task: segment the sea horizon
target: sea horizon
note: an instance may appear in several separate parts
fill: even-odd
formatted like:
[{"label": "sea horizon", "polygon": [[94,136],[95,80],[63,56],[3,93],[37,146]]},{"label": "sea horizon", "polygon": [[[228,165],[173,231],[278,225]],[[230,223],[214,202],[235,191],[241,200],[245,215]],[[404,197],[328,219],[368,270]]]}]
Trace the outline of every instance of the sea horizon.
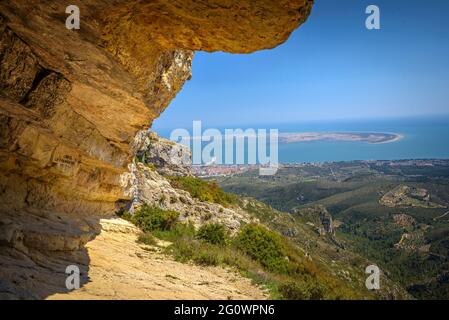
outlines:
[{"label": "sea horizon", "polygon": [[[402,138],[384,143],[371,143],[359,141],[328,141],[324,140],[283,143],[279,143],[279,163],[336,162],[342,161],[373,160],[430,160],[449,159],[449,115],[443,116],[428,116],[377,119],[339,120],[330,120],[258,125],[226,126],[217,127],[223,134],[225,129],[278,129],[280,133],[382,133],[398,135]],[[166,129],[160,129],[156,127],[155,131],[164,138],[169,138],[172,130]],[[185,129],[191,132],[191,128],[185,127]],[[211,127],[204,127],[203,130]]]}]

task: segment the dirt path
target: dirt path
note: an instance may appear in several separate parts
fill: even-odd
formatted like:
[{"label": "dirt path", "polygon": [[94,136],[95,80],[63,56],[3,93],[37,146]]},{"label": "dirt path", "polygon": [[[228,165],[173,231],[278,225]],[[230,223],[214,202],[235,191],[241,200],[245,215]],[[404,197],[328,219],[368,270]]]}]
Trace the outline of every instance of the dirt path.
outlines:
[{"label": "dirt path", "polygon": [[90,258],[89,273],[90,281],[79,289],[66,294],[61,293],[52,295],[47,299],[267,299],[266,294],[259,288],[251,284],[250,280],[242,277],[233,271],[215,267],[202,267],[194,265],[180,263],[159,252],[149,251],[147,247],[136,243],[137,229],[126,221],[119,219],[101,220],[103,230],[96,238],[87,244],[88,254]]}]

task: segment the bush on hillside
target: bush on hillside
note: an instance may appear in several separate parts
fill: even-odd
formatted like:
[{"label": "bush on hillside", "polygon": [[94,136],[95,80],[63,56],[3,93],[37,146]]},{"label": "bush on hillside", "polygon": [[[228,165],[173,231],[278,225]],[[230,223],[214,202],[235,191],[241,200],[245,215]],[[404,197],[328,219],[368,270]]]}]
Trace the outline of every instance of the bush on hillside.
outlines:
[{"label": "bush on hillside", "polygon": [[179,212],[164,210],[154,206],[143,205],[130,217],[130,221],[140,228],[145,232],[150,232],[156,230],[166,231],[173,229],[177,221],[179,216]]},{"label": "bush on hillside", "polygon": [[156,230],[151,233],[155,236],[160,239],[172,242],[177,240],[184,241],[188,241],[195,238],[196,232],[194,225],[191,223],[177,223],[169,230]]},{"label": "bush on hillside", "polygon": [[319,282],[310,277],[304,277],[303,279],[296,281],[290,281],[280,284],[278,290],[284,299],[289,300],[319,300],[323,299],[326,291],[326,288],[322,286]]},{"label": "bush on hillside", "polygon": [[172,176],[168,178],[173,187],[184,190],[190,193],[191,196],[198,199],[202,201],[220,204],[224,206],[228,206],[236,203],[237,196],[227,193],[221,190],[221,189],[216,182],[210,182],[204,181],[198,178],[190,176]]},{"label": "bush on hillside", "polygon": [[138,242],[146,245],[155,246],[157,245],[157,242],[155,238],[149,233],[143,233],[138,236]]},{"label": "bush on hillside", "polygon": [[281,273],[286,273],[288,269],[288,261],[286,258],[285,247],[280,236],[276,233],[258,224],[248,224],[241,229],[235,240],[236,246],[245,253],[257,261],[270,271]]},{"label": "bush on hillside", "polygon": [[197,238],[204,241],[215,245],[219,245],[222,246],[226,244],[227,237],[227,233],[225,228],[222,224],[211,223],[209,224],[204,225],[198,230],[197,234]]}]

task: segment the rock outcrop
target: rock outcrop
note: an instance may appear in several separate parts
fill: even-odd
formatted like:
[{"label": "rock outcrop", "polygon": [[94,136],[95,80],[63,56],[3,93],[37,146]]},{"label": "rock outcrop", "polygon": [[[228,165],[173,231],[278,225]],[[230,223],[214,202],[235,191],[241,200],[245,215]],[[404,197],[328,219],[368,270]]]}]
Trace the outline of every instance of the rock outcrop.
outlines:
[{"label": "rock outcrop", "polygon": [[393,214],[393,219],[396,225],[403,228],[408,228],[412,227],[416,225],[416,220],[411,216],[403,213]]},{"label": "rock outcrop", "polygon": [[412,186],[400,185],[395,188],[384,194],[379,201],[380,204],[391,208],[411,208],[415,207],[422,208],[446,208],[445,206],[431,201],[431,196],[429,192],[425,189]]},{"label": "rock outcrop", "polygon": [[414,252],[429,253],[431,245],[427,243],[424,234],[423,230],[418,229],[407,233],[403,233],[398,243],[394,244],[394,248],[398,250],[408,251],[410,252]]},{"label": "rock outcrop", "polygon": [[68,30],[65,26],[66,1],[1,1],[0,77],[1,105],[0,163],[1,171],[0,187],[2,199],[7,199],[9,208],[34,207],[68,212],[89,211],[94,213],[109,212],[114,208],[114,202],[125,196],[119,182],[120,174],[125,172],[134,152],[132,145],[134,138],[139,131],[150,126],[152,122],[167,106],[191,75],[192,50],[222,51],[244,53],[273,47],[285,41],[291,32],[307,18],[312,2],[307,0],[285,1],[251,1],[193,0],[175,1],[159,0],[148,3],[144,1],[85,0],[79,5],[81,16],[80,30]]},{"label": "rock outcrop", "polygon": [[174,176],[184,176],[191,175],[192,158],[190,149],[184,145],[178,144],[166,139],[161,138],[154,132],[150,132],[144,142],[141,148],[137,151],[136,158],[142,163],[147,164],[154,168],[158,172],[163,175]]},{"label": "rock outcrop", "polygon": [[255,222],[248,213],[237,207],[227,208],[215,203],[204,202],[192,197],[188,192],[174,188],[166,179],[153,169],[149,168],[141,163],[130,164],[130,173],[126,175],[125,179],[128,184],[129,195],[132,199],[130,209],[131,212],[142,205],[146,204],[159,207],[163,209],[175,211],[180,213],[180,221],[188,223],[191,222],[196,227],[209,223],[218,223],[227,227],[232,234],[240,228],[241,223],[246,223]]},{"label": "rock outcrop", "polygon": [[327,234],[334,235],[336,227],[334,222],[332,216],[325,207],[320,205],[321,206],[309,207],[311,208],[297,209],[293,212],[304,218],[307,223],[316,229],[317,233],[321,235],[325,235]]},{"label": "rock outcrop", "polygon": [[[144,132],[167,106],[191,75],[193,52],[197,50],[246,53],[275,47],[286,40],[291,32],[307,19],[312,6],[312,0],[238,0],[164,0],[146,1],[88,0],[78,1],[81,17],[81,30],[68,30],[65,26],[67,2],[50,0],[2,0],[0,4],[0,278],[0,292],[9,297],[22,298],[45,297],[60,290],[66,264],[79,261],[88,266],[89,257],[83,245],[100,233],[101,227],[99,220],[115,211],[117,203],[132,199],[132,193],[122,186],[123,176],[129,174],[128,166],[144,141]],[[48,280],[59,283],[39,287],[39,282]],[[59,276],[39,277],[54,271]]]},{"label": "rock outcrop", "polygon": [[127,193],[126,194],[131,200],[123,203],[124,209],[132,213],[141,206],[145,204],[180,213],[180,221],[184,223],[192,223],[196,228],[208,223],[218,223],[224,225],[231,233],[235,233],[240,227],[242,223],[256,222],[249,214],[238,206],[233,206],[228,208],[216,203],[206,202],[193,197],[189,192],[176,188],[170,183],[167,177],[180,176],[192,176],[190,171],[191,153],[187,147],[159,137],[154,132],[150,132],[144,140],[143,146],[139,150],[135,159],[129,166],[129,172],[122,175],[122,184]]}]

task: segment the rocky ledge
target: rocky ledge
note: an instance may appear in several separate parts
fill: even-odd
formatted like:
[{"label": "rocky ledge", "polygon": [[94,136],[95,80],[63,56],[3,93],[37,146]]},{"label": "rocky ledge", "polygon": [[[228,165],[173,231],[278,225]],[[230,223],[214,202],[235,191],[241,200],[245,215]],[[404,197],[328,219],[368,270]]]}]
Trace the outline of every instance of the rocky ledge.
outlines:
[{"label": "rocky ledge", "polygon": [[[67,2],[50,0],[2,0],[0,4],[0,287],[0,293],[13,298],[41,298],[60,291],[60,285],[41,286],[42,281],[52,279],[53,283],[64,279],[64,267],[71,262],[81,261],[88,266],[89,256],[83,245],[101,231],[100,219],[112,214],[122,202],[132,200],[133,193],[126,181],[129,165],[146,138],[144,132],[167,106],[191,75],[191,64],[194,50],[246,53],[272,48],[286,41],[291,32],[306,20],[312,7],[312,0],[183,0],[177,1],[165,0],[145,1],[89,0],[77,1],[82,16],[80,30],[65,29]],[[56,275],[49,277],[44,275],[54,271]]]}]

